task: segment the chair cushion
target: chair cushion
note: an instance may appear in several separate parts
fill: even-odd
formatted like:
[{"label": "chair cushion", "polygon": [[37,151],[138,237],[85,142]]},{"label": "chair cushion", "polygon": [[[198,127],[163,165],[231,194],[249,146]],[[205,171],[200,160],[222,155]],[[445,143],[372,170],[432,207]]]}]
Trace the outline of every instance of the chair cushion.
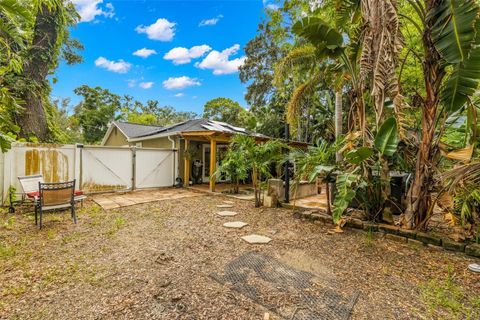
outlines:
[{"label": "chair cushion", "polygon": [[[39,191],[36,191],[32,192],[26,193],[27,197],[32,199],[34,198],[38,198],[40,196],[40,192]],[[74,192],[74,196],[79,196],[83,195],[83,191],[81,190],[75,190]]]}]

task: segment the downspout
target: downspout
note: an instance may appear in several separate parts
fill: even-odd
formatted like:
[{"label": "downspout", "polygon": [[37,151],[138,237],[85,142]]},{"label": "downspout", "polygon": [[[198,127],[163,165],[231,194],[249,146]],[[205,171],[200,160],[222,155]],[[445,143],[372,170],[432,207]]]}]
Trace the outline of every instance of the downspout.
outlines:
[{"label": "downspout", "polygon": [[173,186],[175,186],[176,179],[176,175],[178,174],[175,169],[176,169],[176,144],[174,139],[172,139],[170,135],[166,137],[168,138],[168,140],[172,143],[173,161]]},{"label": "downspout", "polygon": [[167,136],[168,140],[172,143],[172,149],[175,149],[175,140],[172,139],[171,136]]}]

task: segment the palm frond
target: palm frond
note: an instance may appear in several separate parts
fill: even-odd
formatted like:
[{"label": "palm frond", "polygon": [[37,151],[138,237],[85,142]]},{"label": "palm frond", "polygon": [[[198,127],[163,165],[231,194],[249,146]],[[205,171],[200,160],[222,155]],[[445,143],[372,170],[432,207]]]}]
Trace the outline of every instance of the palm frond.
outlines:
[{"label": "palm frond", "polygon": [[305,82],[298,86],[294,91],[287,105],[287,122],[293,125],[297,123],[300,112],[304,103],[312,94],[319,83],[321,79],[320,73],[317,73],[311,77]]},{"label": "palm frond", "polygon": [[335,0],[335,4],[337,15],[336,20],[336,24],[338,28],[342,29],[343,26],[352,24],[356,22],[360,19],[361,15],[360,10],[361,0]]},{"label": "palm frond", "polygon": [[291,73],[293,68],[301,66],[306,66],[314,64],[316,61],[315,47],[310,44],[306,44],[299,47],[292,49],[283,59],[279,61],[275,67],[274,79],[273,80],[274,84],[278,87],[282,86],[285,79],[288,78]]}]

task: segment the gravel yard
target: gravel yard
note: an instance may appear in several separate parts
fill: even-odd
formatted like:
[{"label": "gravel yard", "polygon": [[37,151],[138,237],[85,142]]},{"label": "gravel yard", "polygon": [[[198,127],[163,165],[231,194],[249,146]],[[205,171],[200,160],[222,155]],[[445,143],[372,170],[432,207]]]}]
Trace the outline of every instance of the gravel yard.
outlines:
[{"label": "gravel yard", "polygon": [[[37,230],[32,215],[1,213],[0,218],[0,318],[6,319],[262,319],[267,311],[273,320],[280,317],[231,288],[212,279],[212,272],[220,273],[228,263],[242,255],[253,251],[276,259],[294,268],[314,274],[318,283],[334,283],[339,292],[360,292],[351,319],[480,319],[480,275],[467,271],[467,264],[480,262],[469,257],[432,248],[414,246],[383,239],[379,235],[350,230],[337,234],[327,234],[330,227],[293,218],[290,209],[255,209],[252,202],[212,195],[159,201],[105,211],[93,202],[88,202],[78,215],[78,224],[74,225],[67,213],[46,213],[43,230]],[[273,239],[268,245],[248,245],[241,237],[253,233],[267,236]],[[219,217],[217,205],[233,200],[233,210],[239,213],[234,217]],[[222,223],[240,220],[249,224],[241,229],[226,229]],[[283,304],[293,306],[287,296]]]}]

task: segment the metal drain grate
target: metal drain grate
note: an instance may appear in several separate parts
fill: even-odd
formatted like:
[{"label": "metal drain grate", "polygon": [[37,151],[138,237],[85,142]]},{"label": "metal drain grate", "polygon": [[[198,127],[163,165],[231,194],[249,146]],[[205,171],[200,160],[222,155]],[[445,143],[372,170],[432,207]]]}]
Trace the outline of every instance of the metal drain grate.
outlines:
[{"label": "metal drain grate", "polygon": [[249,252],[230,262],[225,268],[223,274],[211,273],[210,277],[222,284],[229,285],[234,290],[242,294],[280,316],[286,319],[304,320],[323,319],[327,320],[348,319],[358,297],[358,291],[347,297],[332,287],[333,283],[328,280],[321,284],[313,281],[314,275],[291,267],[271,257],[254,252]]}]

